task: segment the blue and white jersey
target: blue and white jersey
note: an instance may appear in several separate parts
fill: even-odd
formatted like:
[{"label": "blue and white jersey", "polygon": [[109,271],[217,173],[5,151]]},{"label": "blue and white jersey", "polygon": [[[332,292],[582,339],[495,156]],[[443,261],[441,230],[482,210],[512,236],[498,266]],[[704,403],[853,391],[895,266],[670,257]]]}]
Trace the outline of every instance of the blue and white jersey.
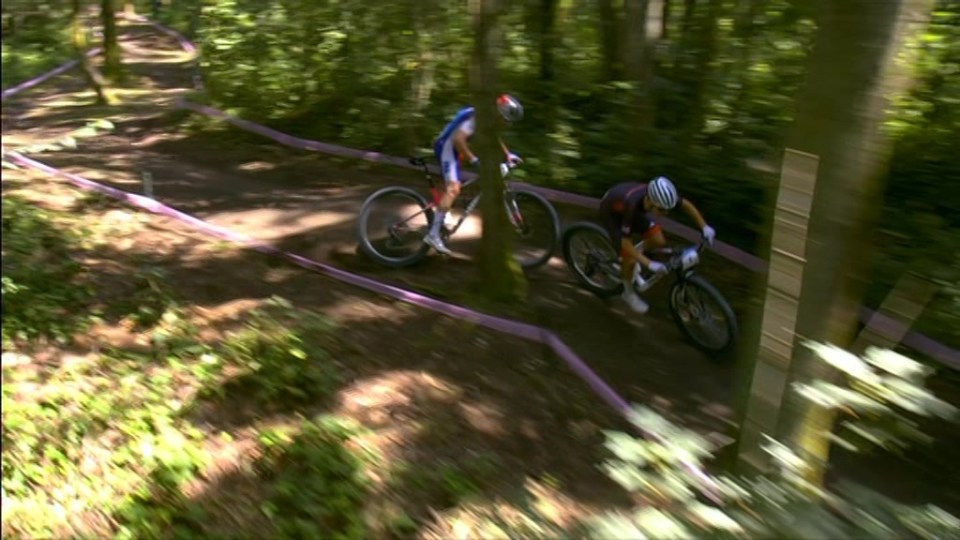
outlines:
[{"label": "blue and white jersey", "polygon": [[474,107],[468,106],[459,110],[447,125],[443,129],[435,141],[434,150],[438,156],[442,154],[443,147],[449,144],[452,146],[452,138],[454,133],[458,131],[464,132],[468,138],[472,136],[475,130],[475,120]]},{"label": "blue and white jersey", "polygon": [[453,135],[459,131],[463,133],[469,138],[474,134],[475,128],[474,107],[465,107],[459,110],[456,114],[444,128],[435,141],[434,148],[435,154],[441,166],[443,176],[446,181],[459,182],[459,165],[460,156],[453,143]]}]

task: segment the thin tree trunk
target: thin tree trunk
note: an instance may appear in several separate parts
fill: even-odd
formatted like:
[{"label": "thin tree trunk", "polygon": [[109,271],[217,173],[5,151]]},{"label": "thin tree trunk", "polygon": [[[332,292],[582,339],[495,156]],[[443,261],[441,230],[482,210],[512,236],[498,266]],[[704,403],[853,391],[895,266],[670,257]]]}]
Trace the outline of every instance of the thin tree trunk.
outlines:
[{"label": "thin tree trunk", "polygon": [[747,0],[747,5],[741,15],[735,22],[733,35],[737,43],[737,59],[734,63],[734,69],[740,74],[738,87],[731,107],[733,111],[741,111],[745,103],[750,90],[749,73],[753,49],[753,39],[756,33],[756,26],[755,19],[760,11],[761,5],[759,0]]},{"label": "thin tree trunk", "polygon": [[[810,234],[806,250],[807,262],[797,322],[797,335],[802,339],[849,347],[856,332],[859,306],[866,284],[865,273],[869,269],[873,229],[892,146],[881,129],[889,93],[905,86],[905,77],[891,77],[893,55],[900,47],[907,19],[920,17],[929,12],[930,0],[891,0],[879,3],[871,0],[823,2],[818,35],[804,89],[801,94],[790,146],[820,156],[820,176],[811,214]],[[793,393],[787,395],[778,436],[812,463],[807,479],[815,485],[821,484],[828,459],[834,415]],[[818,378],[833,379],[835,373],[803,346],[794,348],[789,381],[805,383]]]},{"label": "thin tree trunk", "polygon": [[647,24],[646,26],[648,0],[624,0],[624,27],[623,38],[624,62],[627,78],[631,81],[640,83],[641,79],[642,66],[645,61],[644,49],[646,38]]},{"label": "thin tree trunk", "polygon": [[115,7],[114,0],[101,0],[101,17],[103,28],[104,68],[104,73],[107,78],[113,81],[119,81],[122,77],[122,70],[121,51],[118,43],[118,39],[115,14]]},{"label": "thin tree trunk", "polygon": [[600,20],[601,42],[603,53],[602,80],[607,82],[621,79],[623,75],[622,56],[620,49],[620,26],[618,14],[611,0],[599,0],[598,3]]},{"label": "thin tree trunk", "polygon": [[695,44],[695,59],[688,79],[691,83],[691,88],[684,130],[684,138],[689,145],[700,132],[703,125],[706,108],[706,95],[710,79],[710,68],[717,51],[717,26],[722,6],[721,0],[709,0],[706,11],[699,19],[695,27],[697,34],[690,42]]},{"label": "thin tree trunk", "polygon": [[639,121],[640,125],[647,130],[652,130],[656,122],[656,93],[654,88],[656,64],[656,47],[665,34],[667,0],[648,0],[645,22],[646,27],[641,66],[639,76],[640,84],[643,91],[640,102]]},{"label": "thin tree trunk", "polygon": [[72,40],[74,48],[81,66],[81,73],[97,94],[97,104],[114,104],[115,100],[107,88],[107,83],[97,69],[86,55],[88,43],[81,16],[81,0],[71,0],[72,14]]},{"label": "thin tree trunk", "polygon": [[432,30],[429,26],[429,19],[425,25],[424,19],[426,11],[435,9],[432,2],[426,5],[424,0],[419,0],[411,3],[411,12],[412,23],[416,36],[417,57],[415,70],[411,77],[411,96],[410,100],[411,120],[407,123],[406,130],[409,143],[414,146],[417,137],[418,129],[423,123],[423,112],[429,103],[433,88],[435,84],[435,71],[436,65],[433,49]]},{"label": "thin tree trunk", "polygon": [[670,0],[663,0],[662,4],[661,17],[661,25],[660,38],[665,40],[669,38],[668,32],[669,18],[671,6],[670,5]]},{"label": "thin tree trunk", "polygon": [[540,0],[540,15],[539,19],[540,23],[540,40],[539,55],[540,64],[539,77],[540,81],[549,85],[555,80],[555,51],[557,42],[556,23],[558,0]]},{"label": "thin tree trunk", "polygon": [[481,161],[480,179],[481,185],[481,211],[483,227],[480,249],[479,265],[483,294],[491,300],[500,301],[516,300],[522,295],[524,287],[523,273],[519,265],[512,256],[512,237],[504,206],[504,182],[498,166],[505,159],[499,144],[499,129],[495,105],[498,83],[498,60],[500,33],[498,17],[500,13],[500,0],[472,0],[470,4],[473,12],[475,40],[470,78],[476,113],[476,135],[478,154]]}]

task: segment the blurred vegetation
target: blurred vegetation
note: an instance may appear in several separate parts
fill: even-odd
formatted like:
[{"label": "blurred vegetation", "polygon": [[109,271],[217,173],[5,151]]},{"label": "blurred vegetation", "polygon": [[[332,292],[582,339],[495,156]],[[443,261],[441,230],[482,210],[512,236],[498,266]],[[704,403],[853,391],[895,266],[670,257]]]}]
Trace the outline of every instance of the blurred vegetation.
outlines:
[{"label": "blurred vegetation", "polygon": [[3,315],[2,338],[4,351],[11,348],[14,341],[44,338],[64,340],[83,327],[85,322],[81,320],[84,304],[93,296],[88,284],[82,282],[82,266],[70,257],[71,251],[79,247],[81,233],[74,230],[61,231],[53,221],[49,213],[37,208],[21,197],[5,194],[2,201],[2,232],[4,240],[2,250],[2,305]]},{"label": "blurred vegetation", "polygon": [[41,74],[72,58],[71,31],[70,25],[71,13],[67,2],[42,1],[36,2],[18,1],[4,2],[2,8],[2,82],[4,89]]},{"label": "blurred vegetation", "polygon": [[[830,489],[810,484],[804,476],[811,463],[769,436],[765,448],[774,466],[773,472],[754,476],[702,473],[717,447],[696,433],[676,425],[648,407],[640,406],[634,408],[634,422],[648,433],[656,434],[655,440],[637,438],[621,432],[607,433],[607,446],[614,456],[603,465],[610,476],[636,496],[636,507],[633,512],[615,511],[597,516],[590,526],[594,538],[669,538],[690,537],[735,538],[946,538],[960,529],[960,519],[934,505],[918,506],[904,505],[860,485],[844,482]],[[832,384],[822,380],[810,385],[798,385],[793,389],[820,406],[842,412],[847,418],[832,439],[838,444],[864,451],[876,449],[896,451],[912,443],[929,442],[916,427],[918,417],[941,417],[957,421],[957,409],[933,396],[924,383],[933,370],[891,351],[872,348],[861,358],[837,347],[811,344],[819,359],[844,373],[846,384]],[[700,474],[687,466],[695,462]]]}]

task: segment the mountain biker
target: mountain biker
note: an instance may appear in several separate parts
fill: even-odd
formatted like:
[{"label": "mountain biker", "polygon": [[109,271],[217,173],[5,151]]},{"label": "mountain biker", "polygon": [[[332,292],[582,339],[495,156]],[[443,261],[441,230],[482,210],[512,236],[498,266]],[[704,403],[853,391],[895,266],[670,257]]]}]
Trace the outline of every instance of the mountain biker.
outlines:
[{"label": "mountain biker", "polygon": [[[460,162],[464,161],[475,166],[480,159],[472,152],[468,142],[475,132],[475,107],[469,106],[460,110],[443,129],[434,144],[434,151],[440,165],[445,184],[445,192],[438,204],[436,215],[428,232],[422,240],[439,252],[448,255],[452,253],[445,245],[440,235],[440,228],[443,224],[447,213],[459,194],[461,186],[460,175]],[[523,108],[519,101],[509,94],[502,94],[497,98],[496,105],[501,118],[508,124],[523,119]],[[523,162],[519,156],[511,152],[501,140],[500,144],[508,163],[513,164]]]},{"label": "mountain biker", "polygon": [[[715,238],[715,231],[705,221],[698,209],[688,200],[680,196],[674,184],[665,177],[659,176],[647,183],[630,181],[617,184],[607,191],[600,203],[601,218],[610,236],[613,247],[619,252],[622,280],[624,288],[622,295],[624,300],[634,312],[645,314],[650,306],[636,293],[632,285],[634,279],[637,261],[655,273],[663,273],[668,270],[665,265],[657,261],[652,261],[642,253],[644,248],[665,246],[665,240],[661,228],[646,215],[648,211],[660,216],[679,207],[694,220],[708,244],[712,246]],[[635,234],[643,235],[643,243],[640,249],[635,249],[631,236]]]}]

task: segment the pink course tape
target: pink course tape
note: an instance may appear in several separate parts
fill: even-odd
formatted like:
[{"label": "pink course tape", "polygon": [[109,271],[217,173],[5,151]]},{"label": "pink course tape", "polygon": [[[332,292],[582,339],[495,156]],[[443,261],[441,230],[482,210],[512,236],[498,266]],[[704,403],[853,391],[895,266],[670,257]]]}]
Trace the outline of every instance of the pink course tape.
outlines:
[{"label": "pink course tape", "polygon": [[[39,76],[2,91],[2,101],[17,93],[40,84],[53,77],[71,69],[79,64],[79,60],[72,60]],[[85,53],[87,57],[91,57],[103,52],[101,48],[97,47]]]},{"label": "pink course tape", "polygon": [[[417,168],[405,159],[376,152],[357,149],[295,137],[253,122],[236,117],[213,107],[180,100],[174,106],[226,121],[245,130],[265,136],[287,146],[329,154],[360,159],[407,168]],[[905,345],[928,355],[949,367],[960,371],[960,352],[914,331],[908,331],[902,341]],[[596,209],[600,199],[519,182],[511,182],[515,186],[520,186],[539,193],[551,200]],[[765,273],[767,265],[764,261],[729,244],[717,241],[713,250],[722,256],[752,271]],[[660,218],[668,232],[692,241],[698,240],[700,235],[694,229],[665,218]],[[880,322],[885,329],[897,330],[903,323],[882,315],[874,323]],[[861,321],[866,322],[874,315],[874,311],[863,306],[860,315]],[[463,175],[468,179],[474,178],[476,174],[467,172]],[[430,165],[431,171],[437,171],[436,165]]]},{"label": "pink course tape", "polygon": [[460,319],[470,321],[507,334],[548,345],[610,405],[626,417],[629,410],[629,404],[611,388],[553,333],[543,328],[478,312],[341,270],[337,268],[277,248],[263,242],[215,225],[161,203],[154,199],[110,187],[64,171],[14,152],[9,152],[7,157],[16,163],[57,176],[63,177],[78,187],[99,192],[145,210],[172,218],[213,236],[236,243],[265,254],[282,257],[304,268],[319,272],[341,281]]},{"label": "pink course tape", "polygon": [[[482,313],[358,275],[283,250],[222,227],[210,223],[161,203],[151,198],[119,190],[61,170],[11,151],[7,156],[16,163],[57,176],[61,176],[80,188],[99,192],[145,210],[172,218],[213,236],[236,243],[265,254],[282,257],[304,268],[321,273],[343,282],[453,317],[473,322],[494,330],[547,345],[609,405],[629,421],[634,428],[647,436],[663,442],[663,438],[654,433],[649,433],[632,421],[630,405],[608,385],[567,345],[555,334],[543,328],[524,323]],[[683,459],[683,466],[703,481],[707,496],[717,500],[714,482],[694,463]]]}]

